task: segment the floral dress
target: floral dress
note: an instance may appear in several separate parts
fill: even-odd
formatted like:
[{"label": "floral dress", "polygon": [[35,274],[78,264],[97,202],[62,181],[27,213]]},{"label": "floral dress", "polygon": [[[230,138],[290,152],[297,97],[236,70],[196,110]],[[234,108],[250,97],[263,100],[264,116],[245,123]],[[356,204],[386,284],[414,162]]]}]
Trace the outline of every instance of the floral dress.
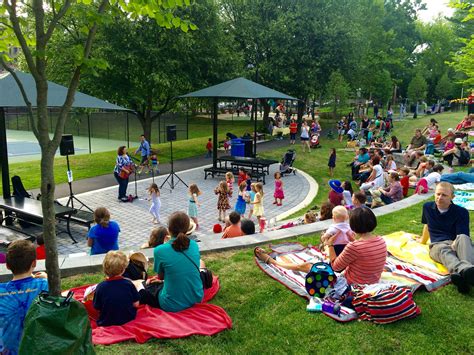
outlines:
[{"label": "floral dress", "polygon": [[217,208],[219,211],[226,210],[230,209],[229,197],[229,193],[223,191],[218,188],[215,189],[215,194],[217,194],[218,195]]}]

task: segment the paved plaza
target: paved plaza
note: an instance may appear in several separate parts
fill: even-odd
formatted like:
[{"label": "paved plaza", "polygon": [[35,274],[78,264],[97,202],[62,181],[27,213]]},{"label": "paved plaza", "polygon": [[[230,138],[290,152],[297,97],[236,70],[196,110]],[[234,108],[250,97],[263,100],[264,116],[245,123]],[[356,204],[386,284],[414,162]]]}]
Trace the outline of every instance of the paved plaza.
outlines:
[{"label": "paved plaza", "polygon": [[[147,240],[151,231],[156,225],[152,224],[150,215],[148,211],[150,204],[146,190],[152,182],[151,179],[137,181],[137,193],[139,198],[132,203],[122,203],[117,200],[117,186],[105,188],[76,195],[80,200],[93,209],[102,205],[109,209],[112,219],[120,223],[121,231],[119,238],[119,245],[121,249],[130,250],[136,250],[141,244]],[[218,223],[217,198],[213,191],[222,178],[210,178],[204,180],[203,166],[178,173],[179,177],[187,184],[196,183],[203,193],[199,198],[201,205],[199,209],[199,221],[200,229],[195,233],[201,241],[201,245],[211,246],[219,243],[221,234],[212,234],[212,228],[214,224]],[[264,203],[265,215],[268,221],[275,218],[289,210],[298,206],[310,193],[310,182],[300,173],[283,176],[285,196],[282,206],[278,207],[273,204],[274,179],[273,174],[279,168],[277,163],[271,167],[264,186]],[[179,210],[187,212],[188,198],[187,188],[180,182],[172,191],[166,183],[161,190],[161,222],[166,223],[168,216],[173,212]],[[88,253],[89,249],[86,244],[87,229],[79,226],[73,226],[73,235],[79,241],[74,245],[65,233],[58,236],[58,250],[61,255]],[[134,194],[135,189],[133,179],[129,184],[127,193]],[[167,175],[156,177],[155,181],[160,187]],[[235,182],[234,187],[234,194],[230,201],[233,208],[237,198]],[[60,203],[66,203],[68,199],[60,199]]]}]

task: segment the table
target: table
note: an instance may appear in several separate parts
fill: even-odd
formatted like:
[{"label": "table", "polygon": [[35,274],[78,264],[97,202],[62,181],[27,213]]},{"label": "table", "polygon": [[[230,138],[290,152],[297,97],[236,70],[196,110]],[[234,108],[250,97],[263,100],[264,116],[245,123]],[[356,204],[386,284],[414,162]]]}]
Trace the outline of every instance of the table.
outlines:
[{"label": "table", "polygon": [[[0,198],[0,209],[4,210],[7,214],[14,214],[16,219],[30,223],[34,225],[42,225],[43,214],[42,211],[42,206],[40,201],[30,198],[13,197],[6,199]],[[70,220],[72,215],[76,213],[76,209],[54,203],[55,217],[58,218],[63,217],[66,221],[66,231],[63,233],[67,233],[74,243],[78,243],[71,234],[70,225]],[[9,228],[27,235],[31,235],[22,230],[5,224],[4,227]],[[64,232],[60,232],[59,234]]]},{"label": "table", "polygon": [[285,127],[277,128],[279,127],[274,127],[272,132],[272,136],[275,136],[280,134],[283,135],[289,135],[290,133],[290,129],[289,127]]},{"label": "table", "polygon": [[[220,168],[228,168],[227,164],[230,163],[232,167],[237,168],[250,168],[251,172],[264,173],[269,174],[269,167],[270,165],[278,163],[278,161],[269,159],[265,159],[249,157],[222,156],[217,159]],[[224,167],[221,165],[224,164]]]}]

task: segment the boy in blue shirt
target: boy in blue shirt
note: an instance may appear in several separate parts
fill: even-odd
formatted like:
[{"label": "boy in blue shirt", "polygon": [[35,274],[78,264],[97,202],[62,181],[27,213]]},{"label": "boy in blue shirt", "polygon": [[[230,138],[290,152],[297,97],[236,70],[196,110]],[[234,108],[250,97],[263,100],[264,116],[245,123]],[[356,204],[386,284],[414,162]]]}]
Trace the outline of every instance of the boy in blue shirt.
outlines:
[{"label": "boy in blue shirt", "polygon": [[31,304],[38,294],[44,291],[49,291],[45,272],[31,274],[36,266],[36,252],[34,244],[29,241],[23,240],[19,240],[11,243],[7,249],[6,262],[7,268],[13,273],[13,278],[10,282],[0,284],[0,353],[4,354],[17,354],[23,333],[24,320]]},{"label": "boy in blue shirt", "polygon": [[103,262],[103,268],[106,275],[107,279],[97,285],[94,296],[93,303],[94,308],[100,311],[100,315],[97,324],[101,326],[122,325],[136,318],[136,309],[139,305],[139,295],[135,286],[130,280],[123,277],[122,276],[129,263],[127,256],[122,251],[109,251],[106,255]]}]

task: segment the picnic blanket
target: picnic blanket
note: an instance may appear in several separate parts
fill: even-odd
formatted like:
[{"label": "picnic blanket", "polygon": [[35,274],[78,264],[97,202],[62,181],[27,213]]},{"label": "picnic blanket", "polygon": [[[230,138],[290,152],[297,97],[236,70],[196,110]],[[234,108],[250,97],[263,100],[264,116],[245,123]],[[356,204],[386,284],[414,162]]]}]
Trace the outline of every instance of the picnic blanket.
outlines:
[{"label": "picnic blanket", "polygon": [[[422,287],[429,291],[433,291],[438,288],[450,282],[449,276],[443,275],[425,268],[400,260],[393,256],[388,256],[384,271],[382,274],[379,287],[384,287],[388,284],[410,287],[413,292]],[[328,261],[327,256],[317,248],[312,246],[306,247],[299,243],[285,243],[269,247],[273,251],[269,254],[278,261],[288,262],[298,264],[305,262],[309,262],[314,263],[320,261]],[[273,265],[266,264],[257,258],[255,258],[257,264],[265,273],[285,286],[298,295],[310,300],[310,297],[305,288],[305,274],[303,273],[289,270]],[[327,316],[341,322],[347,322],[357,319],[357,315],[355,311],[349,308],[342,307],[340,316],[322,312]]]},{"label": "picnic blanket", "polygon": [[[455,184],[453,185],[456,190],[459,190],[463,191],[468,190],[474,190],[474,183],[464,183],[462,184]],[[444,181],[442,177],[441,181]]]},{"label": "picnic blanket", "polygon": [[[190,308],[180,312],[173,313],[143,305],[138,308],[136,319],[121,326],[117,326],[101,327],[96,325],[97,314],[90,300],[84,304],[88,312],[92,328],[92,340],[94,344],[98,344],[107,345],[130,340],[140,343],[144,343],[151,338],[180,338],[195,335],[204,335],[209,336],[223,331],[232,327],[232,321],[223,308],[208,303],[217,293],[220,287],[218,278],[214,276],[212,287],[204,290],[204,297],[202,303],[197,304]],[[79,301],[82,301],[84,293],[89,285],[71,289],[74,293],[74,298]]]},{"label": "picnic blanket", "polygon": [[453,203],[469,210],[474,210],[474,192],[464,191],[455,191],[454,194]]}]

